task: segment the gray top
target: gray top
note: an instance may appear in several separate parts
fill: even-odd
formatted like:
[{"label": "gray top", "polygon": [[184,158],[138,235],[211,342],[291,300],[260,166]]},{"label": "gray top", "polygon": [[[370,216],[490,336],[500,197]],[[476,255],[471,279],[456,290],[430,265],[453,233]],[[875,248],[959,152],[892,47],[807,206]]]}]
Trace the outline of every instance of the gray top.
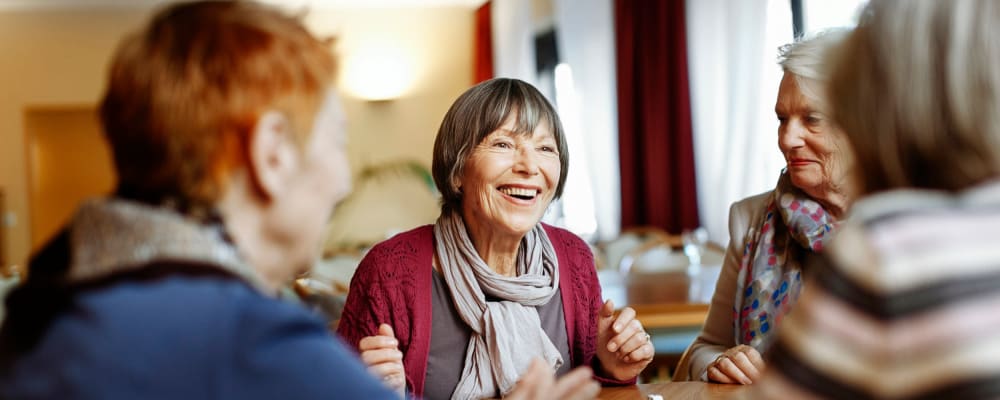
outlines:
[{"label": "gray top", "polygon": [[[460,318],[455,308],[451,294],[443,277],[434,269],[432,284],[432,328],[424,391],[424,397],[429,400],[450,399],[460,379],[464,365],[465,355],[472,331]],[[557,349],[564,360],[563,365],[557,370],[557,375],[561,375],[571,370],[568,338],[560,290],[557,290],[548,303],[537,308],[542,328]]]}]

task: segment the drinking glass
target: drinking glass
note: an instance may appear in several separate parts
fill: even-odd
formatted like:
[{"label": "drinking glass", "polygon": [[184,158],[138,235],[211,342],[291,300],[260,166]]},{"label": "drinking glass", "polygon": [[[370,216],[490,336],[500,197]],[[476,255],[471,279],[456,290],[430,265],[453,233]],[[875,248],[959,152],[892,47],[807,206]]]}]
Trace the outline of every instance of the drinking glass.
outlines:
[{"label": "drinking glass", "polygon": [[706,229],[702,227],[699,227],[693,230],[686,230],[682,232],[682,240],[684,253],[688,258],[692,266],[697,266],[701,264],[702,257],[705,253],[708,241],[708,233]]}]

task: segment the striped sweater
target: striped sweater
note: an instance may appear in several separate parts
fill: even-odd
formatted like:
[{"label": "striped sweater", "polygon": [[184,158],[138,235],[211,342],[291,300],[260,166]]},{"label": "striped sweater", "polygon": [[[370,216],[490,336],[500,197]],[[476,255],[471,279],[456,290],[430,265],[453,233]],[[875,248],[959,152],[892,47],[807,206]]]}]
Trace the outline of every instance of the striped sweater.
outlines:
[{"label": "striped sweater", "polygon": [[761,398],[916,399],[1000,398],[1000,199],[1000,182],[993,182],[957,194],[912,190],[888,192],[871,196],[856,203],[851,216],[825,254],[812,261],[813,278],[794,312],[784,321],[778,340],[769,357],[767,375],[752,393]]}]

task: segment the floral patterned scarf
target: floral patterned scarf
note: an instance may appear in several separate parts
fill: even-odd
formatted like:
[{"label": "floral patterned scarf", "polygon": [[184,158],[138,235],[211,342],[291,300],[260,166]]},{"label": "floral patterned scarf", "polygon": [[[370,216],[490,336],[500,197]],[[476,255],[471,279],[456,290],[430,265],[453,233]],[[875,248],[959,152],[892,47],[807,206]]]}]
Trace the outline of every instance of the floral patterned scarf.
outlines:
[{"label": "floral patterned scarf", "polygon": [[765,216],[759,226],[751,226],[747,235],[738,277],[734,311],[735,343],[750,345],[763,354],[774,339],[772,334],[784,315],[797,300],[801,290],[802,280],[802,262],[807,252],[820,252],[827,244],[839,224],[820,204],[792,185],[788,174],[783,171],[773,194],[767,202]]}]

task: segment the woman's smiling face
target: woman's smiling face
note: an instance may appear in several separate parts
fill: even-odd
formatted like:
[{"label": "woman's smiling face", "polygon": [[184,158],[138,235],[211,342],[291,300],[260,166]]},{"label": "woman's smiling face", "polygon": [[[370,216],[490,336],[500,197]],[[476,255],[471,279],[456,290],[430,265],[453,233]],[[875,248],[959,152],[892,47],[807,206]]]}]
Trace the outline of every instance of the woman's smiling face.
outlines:
[{"label": "woman's smiling face", "polygon": [[553,199],[562,173],[557,142],[548,124],[543,121],[529,134],[515,132],[517,114],[512,114],[500,127],[485,137],[473,150],[464,166],[459,184],[462,195],[462,213],[467,224],[486,226],[501,233],[523,235],[535,227]]}]

